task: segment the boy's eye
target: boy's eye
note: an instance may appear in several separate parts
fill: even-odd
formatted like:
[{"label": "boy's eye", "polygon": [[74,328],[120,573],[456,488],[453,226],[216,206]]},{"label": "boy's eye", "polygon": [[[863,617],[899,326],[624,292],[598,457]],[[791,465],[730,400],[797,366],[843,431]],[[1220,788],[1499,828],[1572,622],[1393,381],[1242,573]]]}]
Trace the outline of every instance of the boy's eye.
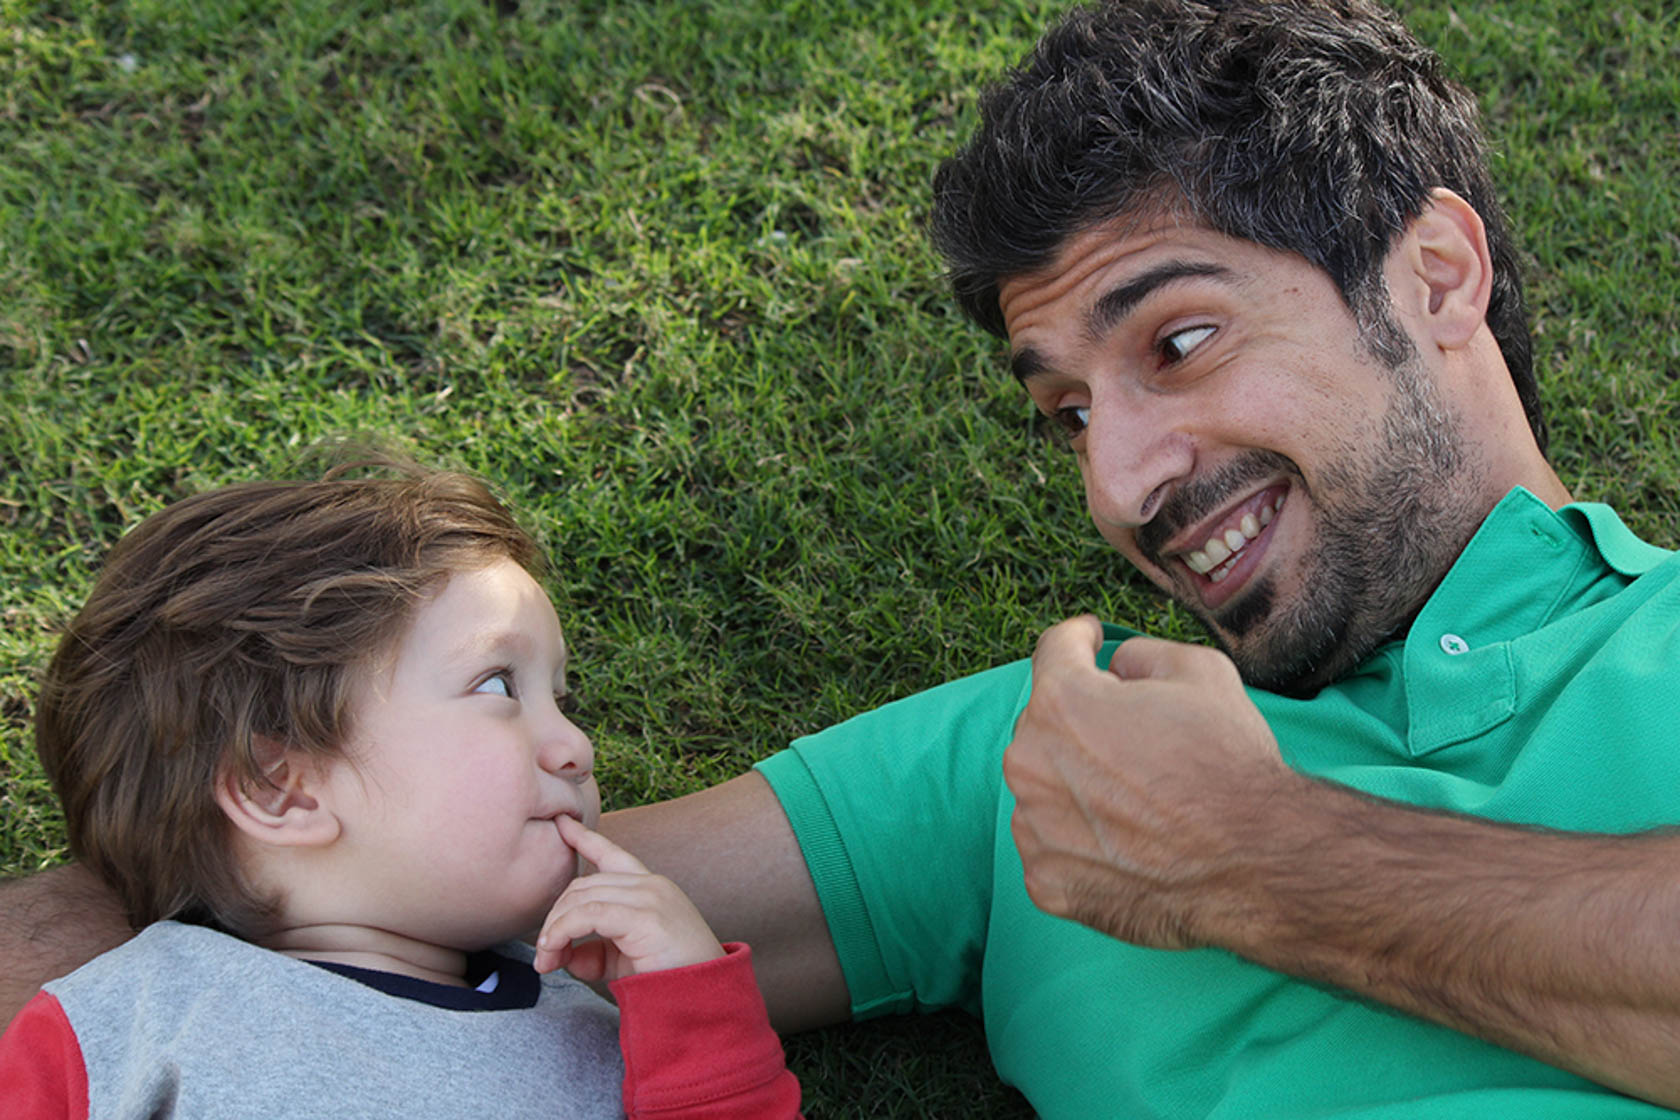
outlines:
[{"label": "boy's eye", "polygon": [[513,698],[514,692],[511,672],[507,670],[499,670],[492,674],[474,688],[475,693],[493,694]]},{"label": "boy's eye", "polygon": [[1192,351],[1214,333],[1215,328],[1208,326],[1197,326],[1175,331],[1167,336],[1158,344],[1158,348],[1163,357],[1170,361],[1179,361],[1189,356]]}]

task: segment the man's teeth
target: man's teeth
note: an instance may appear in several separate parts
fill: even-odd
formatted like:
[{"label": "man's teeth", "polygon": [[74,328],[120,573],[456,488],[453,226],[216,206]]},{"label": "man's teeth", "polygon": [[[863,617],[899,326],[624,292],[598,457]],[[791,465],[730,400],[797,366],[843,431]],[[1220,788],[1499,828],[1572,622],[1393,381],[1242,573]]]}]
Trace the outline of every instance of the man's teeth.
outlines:
[{"label": "man's teeth", "polygon": [[1203,547],[1188,554],[1185,558],[1186,565],[1195,573],[1205,575],[1216,584],[1224,579],[1235,562],[1236,555],[1272,521],[1284,502],[1280,496],[1273,501],[1261,507],[1258,514],[1245,514],[1237,525],[1209,539]]}]

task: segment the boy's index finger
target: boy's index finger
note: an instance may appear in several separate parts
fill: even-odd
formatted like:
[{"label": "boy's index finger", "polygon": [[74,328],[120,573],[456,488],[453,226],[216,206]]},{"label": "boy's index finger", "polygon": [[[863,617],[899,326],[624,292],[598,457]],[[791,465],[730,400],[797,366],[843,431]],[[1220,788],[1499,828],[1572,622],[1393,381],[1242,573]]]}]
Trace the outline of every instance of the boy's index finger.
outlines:
[{"label": "boy's index finger", "polygon": [[647,868],[635,856],[618,846],[601,834],[592,830],[574,817],[563,816],[558,819],[558,827],[562,838],[576,850],[578,854],[603,871],[647,873]]}]

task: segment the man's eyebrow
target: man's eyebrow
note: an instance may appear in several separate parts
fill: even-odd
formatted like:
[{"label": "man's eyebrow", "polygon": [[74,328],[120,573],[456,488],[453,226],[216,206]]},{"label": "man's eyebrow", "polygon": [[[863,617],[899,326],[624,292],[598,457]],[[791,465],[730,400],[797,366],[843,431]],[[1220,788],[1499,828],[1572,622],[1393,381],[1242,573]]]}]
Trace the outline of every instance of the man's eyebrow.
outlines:
[{"label": "man's eyebrow", "polygon": [[[1142,302],[1160,288],[1190,278],[1209,277],[1232,283],[1238,275],[1227,267],[1213,263],[1175,260],[1162,263],[1107,292],[1096,301],[1088,315],[1084,330],[1089,338],[1099,338],[1129,314]],[[1031,346],[1024,346],[1010,357],[1011,371],[1018,381],[1023,383],[1048,370],[1049,364],[1046,358]]]},{"label": "man's eyebrow", "polygon": [[1235,278],[1235,272],[1224,266],[1206,262],[1168,261],[1154,267],[1106,293],[1095,302],[1087,318],[1086,331],[1091,338],[1099,338],[1134,310],[1140,303],[1162,287],[1189,278],[1211,277],[1229,282]]},{"label": "man's eyebrow", "polygon": [[1030,347],[1023,347],[1011,356],[1010,365],[1013,375],[1023,384],[1033,377],[1046,370],[1048,363],[1037,351]]}]

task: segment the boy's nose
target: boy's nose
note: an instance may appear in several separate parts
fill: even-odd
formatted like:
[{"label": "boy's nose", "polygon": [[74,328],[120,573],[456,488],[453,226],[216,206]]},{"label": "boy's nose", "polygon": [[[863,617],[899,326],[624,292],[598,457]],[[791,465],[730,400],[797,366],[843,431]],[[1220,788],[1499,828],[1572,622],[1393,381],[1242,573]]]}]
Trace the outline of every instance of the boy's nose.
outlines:
[{"label": "boy's nose", "polygon": [[594,762],[593,744],[585,733],[556,710],[551,723],[543,729],[536,762],[545,770],[573,781],[583,781],[592,774]]}]

